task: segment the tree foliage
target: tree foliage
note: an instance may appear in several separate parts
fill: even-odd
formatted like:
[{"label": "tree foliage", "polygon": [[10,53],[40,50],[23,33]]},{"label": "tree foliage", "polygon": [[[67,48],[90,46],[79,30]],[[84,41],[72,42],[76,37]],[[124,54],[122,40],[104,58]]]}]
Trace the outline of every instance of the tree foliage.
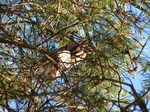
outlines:
[{"label": "tree foliage", "polygon": [[[0,57],[1,61],[0,66],[0,104],[2,111],[30,111],[44,112],[51,111],[67,111],[72,112],[89,111],[89,112],[98,111],[105,112],[110,111],[124,111],[122,112],[140,110],[144,112],[148,112],[148,94],[150,90],[149,81],[149,57],[145,56],[144,50],[149,41],[149,27],[150,15],[149,10],[150,6],[150,2],[143,0],[139,1],[127,0],[4,0],[0,2]],[[42,60],[45,56],[49,62],[53,61],[53,57],[51,53],[61,47],[75,43],[87,40],[87,47],[84,49],[89,49],[93,52],[89,54],[79,65],[73,67],[67,72],[62,72],[61,77],[53,79],[49,74],[35,74],[35,67],[39,67],[43,64]],[[141,74],[146,74],[144,79],[143,90],[140,94],[136,91],[131,81],[132,75],[137,73],[140,69]],[[53,66],[49,68],[53,71]]]}]

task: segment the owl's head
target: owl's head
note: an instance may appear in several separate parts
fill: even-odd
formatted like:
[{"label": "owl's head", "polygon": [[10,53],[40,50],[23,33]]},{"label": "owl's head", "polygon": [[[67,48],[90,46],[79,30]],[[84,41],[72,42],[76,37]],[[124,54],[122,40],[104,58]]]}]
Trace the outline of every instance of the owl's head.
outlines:
[{"label": "owl's head", "polygon": [[89,45],[89,42],[86,40],[84,40],[77,43],[74,43],[67,46],[67,48],[72,54],[73,55],[81,51],[81,50],[85,52],[83,53],[90,54],[91,54],[92,51]]}]

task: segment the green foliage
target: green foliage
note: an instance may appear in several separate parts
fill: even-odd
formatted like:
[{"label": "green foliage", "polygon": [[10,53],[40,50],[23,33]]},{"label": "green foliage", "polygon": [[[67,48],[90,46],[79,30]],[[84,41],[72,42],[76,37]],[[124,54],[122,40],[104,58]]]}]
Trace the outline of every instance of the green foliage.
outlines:
[{"label": "green foliage", "polygon": [[[140,1],[118,0],[119,1],[103,0],[23,0],[19,1],[13,0],[3,0],[0,5],[1,14],[0,12],[0,61],[1,59],[0,68],[0,107],[5,111],[44,111],[42,112],[51,111],[74,111],[76,112],[99,111],[103,112],[108,111],[134,111],[137,105],[142,111],[148,112],[147,105],[140,100],[145,98],[143,96],[139,96],[131,83],[125,83],[130,77],[128,70],[135,72],[135,67],[140,66],[145,73],[149,68],[149,59],[147,58],[143,59],[142,54],[148,42],[149,28],[149,17],[148,8],[149,2]],[[55,80],[45,74],[39,75],[35,74],[35,69],[44,64],[41,60],[44,55],[48,54],[51,56],[50,52],[56,49],[72,43],[77,43],[84,40],[87,40],[88,46],[93,52],[87,56],[85,60],[66,73],[62,73],[61,77]],[[143,87],[147,90],[143,95],[149,90],[149,75],[146,74]],[[130,88],[129,91],[126,87]]]}]

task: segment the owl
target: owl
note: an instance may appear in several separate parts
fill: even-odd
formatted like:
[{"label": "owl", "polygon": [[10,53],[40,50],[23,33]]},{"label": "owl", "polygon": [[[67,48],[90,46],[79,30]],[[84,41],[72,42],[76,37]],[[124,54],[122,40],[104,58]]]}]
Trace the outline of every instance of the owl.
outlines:
[{"label": "owl", "polygon": [[54,60],[57,63],[54,63],[54,62],[50,60],[45,57],[41,60],[41,64],[42,63],[40,67],[37,67],[39,68],[35,70],[35,74],[41,75],[44,74],[49,75],[54,78],[59,77],[64,73],[68,72],[71,68],[77,65],[81,62],[86,58],[87,53],[89,53],[89,51],[87,51],[87,41],[82,41],[78,43],[74,43],[60,48],[54,51],[52,51],[49,53],[49,57],[50,55]]}]

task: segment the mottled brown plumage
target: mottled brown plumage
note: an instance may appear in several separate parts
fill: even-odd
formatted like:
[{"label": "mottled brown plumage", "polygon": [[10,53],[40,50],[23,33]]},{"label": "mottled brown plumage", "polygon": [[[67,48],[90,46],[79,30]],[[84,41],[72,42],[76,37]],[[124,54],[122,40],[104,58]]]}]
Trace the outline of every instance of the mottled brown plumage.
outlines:
[{"label": "mottled brown plumage", "polygon": [[35,70],[35,74],[47,74],[53,77],[53,78],[58,77],[62,76],[60,75],[62,74],[69,71],[73,66],[77,65],[82,61],[84,60],[87,54],[87,50],[86,49],[87,45],[87,41],[82,41],[78,43],[72,43],[74,44],[67,45],[58,49],[54,51],[50,52],[50,57],[52,57],[57,63],[57,64],[52,62],[52,61],[48,59],[45,57],[41,60],[41,64],[43,64]]}]

